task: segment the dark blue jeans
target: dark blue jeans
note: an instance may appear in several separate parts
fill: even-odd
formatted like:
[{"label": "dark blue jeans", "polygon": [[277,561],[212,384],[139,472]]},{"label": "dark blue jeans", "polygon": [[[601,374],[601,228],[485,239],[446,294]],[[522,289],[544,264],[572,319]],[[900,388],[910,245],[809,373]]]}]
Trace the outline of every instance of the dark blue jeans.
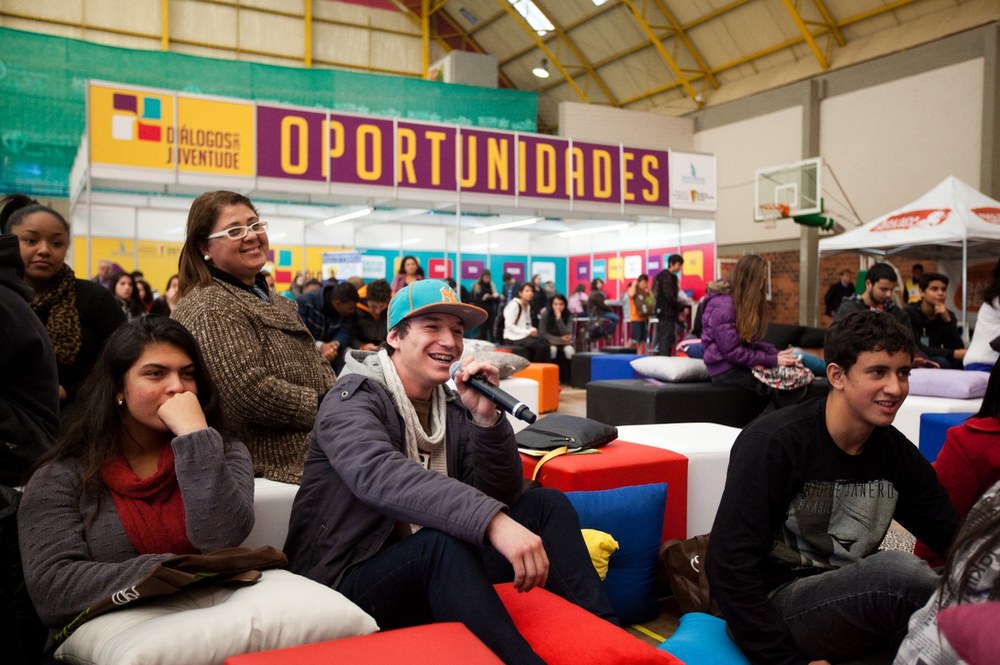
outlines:
[{"label": "dark blue jeans", "polygon": [[[370,559],[352,567],[346,573],[337,589],[375,618],[382,630],[440,621],[461,621],[506,663],[543,663],[520,634],[493,588],[494,583],[513,581],[513,567],[494,548],[474,546],[435,529],[426,529],[392,544]],[[617,625],[617,619],[606,597],[581,536],[578,516],[565,496],[557,490],[540,488],[527,491],[509,509],[511,517],[542,538],[550,564],[546,589]]]},{"label": "dark blue jeans", "polygon": [[914,611],[924,606],[941,579],[925,562],[909,552],[883,551],[864,558],[860,562],[834,570],[796,580],[772,592],[770,601],[782,617],[802,651],[811,658],[838,661],[858,658],[867,654],[897,647],[907,632],[909,618]]}]

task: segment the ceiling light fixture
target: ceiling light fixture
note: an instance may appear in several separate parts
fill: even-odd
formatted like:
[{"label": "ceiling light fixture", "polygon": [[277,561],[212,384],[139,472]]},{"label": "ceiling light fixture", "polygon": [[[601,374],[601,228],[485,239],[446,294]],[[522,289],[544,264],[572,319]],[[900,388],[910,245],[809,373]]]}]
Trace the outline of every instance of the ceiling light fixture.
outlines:
[{"label": "ceiling light fixture", "polygon": [[354,219],[369,215],[374,212],[374,208],[370,206],[362,207],[364,208],[347,213],[329,218],[323,221],[323,224],[327,226]]},{"label": "ceiling light fixture", "polygon": [[631,227],[633,223],[625,222],[605,226],[565,231],[558,234],[558,237],[569,237],[586,235],[613,231]]},{"label": "ceiling light fixture", "polygon": [[487,226],[472,229],[474,234],[483,234],[498,230],[513,228],[531,225],[536,223],[541,219],[537,217],[524,219]]},{"label": "ceiling light fixture", "polygon": [[548,62],[546,58],[542,58],[538,66],[534,67],[532,70],[533,75],[539,78],[545,79],[549,77],[550,73],[548,67]]}]

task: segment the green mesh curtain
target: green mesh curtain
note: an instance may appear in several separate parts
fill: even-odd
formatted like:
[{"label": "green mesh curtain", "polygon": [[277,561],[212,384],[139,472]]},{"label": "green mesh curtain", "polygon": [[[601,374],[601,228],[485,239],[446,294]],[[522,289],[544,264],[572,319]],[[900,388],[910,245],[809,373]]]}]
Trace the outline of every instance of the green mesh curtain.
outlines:
[{"label": "green mesh curtain", "polygon": [[0,193],[19,191],[41,196],[68,196],[68,175],[85,127],[85,80],[94,79],[175,90],[368,114],[521,131],[536,131],[537,93],[438,83],[409,78],[320,69],[310,70],[251,63],[203,58],[167,52],[124,49],[0,27]]}]

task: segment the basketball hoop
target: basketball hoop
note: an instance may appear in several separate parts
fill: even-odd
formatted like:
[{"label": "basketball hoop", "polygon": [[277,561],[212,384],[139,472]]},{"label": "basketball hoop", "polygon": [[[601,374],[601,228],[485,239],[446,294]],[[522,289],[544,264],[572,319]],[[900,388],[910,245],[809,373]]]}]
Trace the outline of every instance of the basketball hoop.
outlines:
[{"label": "basketball hoop", "polygon": [[790,208],[788,205],[780,203],[763,203],[758,205],[757,219],[764,222],[775,221],[789,216]]}]

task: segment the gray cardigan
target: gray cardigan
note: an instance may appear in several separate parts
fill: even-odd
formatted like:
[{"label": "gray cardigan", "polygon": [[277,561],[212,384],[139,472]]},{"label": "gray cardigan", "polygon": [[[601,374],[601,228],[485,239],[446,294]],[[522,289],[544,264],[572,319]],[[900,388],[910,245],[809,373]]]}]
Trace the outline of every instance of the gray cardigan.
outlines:
[{"label": "gray cardigan", "polygon": [[[59,629],[92,604],[139,582],[159,563],[174,556],[169,553],[140,555],[133,547],[118,516],[112,495],[105,489],[99,499],[88,494],[79,486],[80,470],[73,462],[61,461],[47,465],[35,473],[27,483],[18,513],[18,529],[25,581],[35,607],[44,624]],[[241,544],[254,525],[254,481],[248,449],[239,441],[226,441],[215,429],[205,429],[172,440],[176,473],[183,499],[189,540],[202,554]]]}]

